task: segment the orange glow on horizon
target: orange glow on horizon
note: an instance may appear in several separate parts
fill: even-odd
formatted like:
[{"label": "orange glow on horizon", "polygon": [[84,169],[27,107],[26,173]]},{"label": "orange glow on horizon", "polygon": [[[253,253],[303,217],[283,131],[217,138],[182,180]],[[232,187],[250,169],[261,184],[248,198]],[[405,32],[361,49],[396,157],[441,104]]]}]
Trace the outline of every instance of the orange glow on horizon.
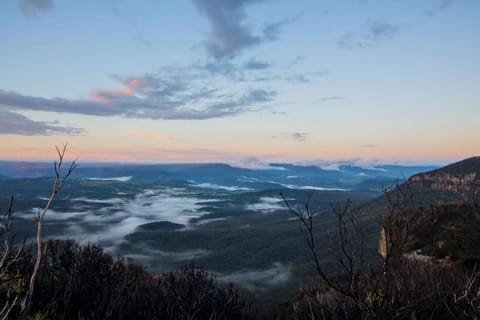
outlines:
[{"label": "orange glow on horizon", "polygon": [[[207,140],[205,136],[170,135],[147,126],[144,130],[140,126],[135,129],[122,131],[109,130],[94,132],[86,136],[68,136],[69,145],[67,154],[73,158],[78,156],[80,162],[124,162],[151,163],[174,162],[213,162],[240,163],[246,159],[253,158],[263,162],[319,163],[323,161],[344,161],[349,159],[385,163],[441,163],[452,162],[475,156],[480,155],[480,144],[463,140],[459,144],[452,137],[451,141],[420,140],[415,143],[410,140],[399,140],[394,141],[386,139],[355,141],[346,139],[333,142],[317,139],[313,136],[302,142],[287,140],[272,139],[268,136],[259,136],[257,140],[249,137],[228,138],[227,134],[220,139]],[[10,135],[0,140],[0,159],[43,161],[55,159],[55,145],[61,145],[67,138],[56,136],[22,136]],[[171,129],[166,127],[161,129],[171,133]],[[372,141],[368,145],[364,141]]]},{"label": "orange glow on horizon", "polygon": [[[78,148],[69,146],[67,150],[67,154],[69,158],[79,158],[79,162],[113,162],[146,163],[183,162],[221,162],[234,163],[250,157],[252,154],[229,152],[224,152],[201,150],[194,148],[185,148],[173,149],[163,148],[147,149],[135,147],[123,148]],[[340,152],[334,155],[320,154],[313,156],[301,156],[297,154],[268,152],[258,155],[253,155],[254,157],[264,161],[293,162],[305,162],[328,161],[351,159],[359,159],[380,161],[386,163],[409,163],[413,162],[426,163],[452,162],[478,155],[465,152],[451,153],[438,151],[434,153],[425,152],[412,157],[407,154],[403,154],[390,155],[382,157],[375,156],[369,157],[355,157],[348,153]],[[33,148],[31,149],[0,151],[0,158],[4,160],[41,161],[53,161],[55,158],[55,150],[52,146],[51,148]]]}]

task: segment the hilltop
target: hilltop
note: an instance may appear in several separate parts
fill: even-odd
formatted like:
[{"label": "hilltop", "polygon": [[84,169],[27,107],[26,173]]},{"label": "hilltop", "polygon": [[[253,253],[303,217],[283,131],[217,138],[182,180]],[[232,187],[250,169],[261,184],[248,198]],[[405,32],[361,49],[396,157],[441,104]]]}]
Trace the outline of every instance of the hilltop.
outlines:
[{"label": "hilltop", "polygon": [[480,187],[480,157],[472,157],[467,159],[466,159],[426,173],[421,173],[413,176],[408,180],[414,185],[417,192],[425,192],[430,193],[434,192],[443,197],[454,196],[452,197],[458,196],[463,199],[470,198],[474,198],[478,196]]},{"label": "hilltop", "polygon": [[[385,190],[390,190],[388,194],[403,193],[407,193],[410,198],[408,202],[408,206],[415,207],[432,205],[469,200],[469,201],[478,200],[480,193],[480,157],[471,157],[436,169],[414,174],[405,181],[400,183],[385,185]],[[374,199],[357,205],[356,210],[367,216],[378,216],[384,210],[387,205],[387,196],[383,194]]]}]

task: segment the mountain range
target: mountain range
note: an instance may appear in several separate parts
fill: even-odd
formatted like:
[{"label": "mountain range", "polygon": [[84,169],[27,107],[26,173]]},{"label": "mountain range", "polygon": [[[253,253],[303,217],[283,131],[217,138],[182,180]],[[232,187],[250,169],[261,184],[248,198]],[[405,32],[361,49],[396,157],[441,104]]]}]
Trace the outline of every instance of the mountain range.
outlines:
[{"label": "mountain range", "polygon": [[[387,185],[404,180],[413,174],[435,169],[437,166],[417,166],[383,165],[372,167],[362,167],[351,164],[342,164],[330,169],[324,169],[319,166],[309,165],[298,165],[286,163],[273,163],[261,169],[242,168],[220,163],[164,164],[102,164],[80,163],[71,177],[82,179],[123,179],[141,182],[164,181],[188,181],[193,184],[207,184],[232,188],[258,190],[283,188],[296,189],[308,188],[315,189],[344,189],[353,190],[378,188],[382,185]],[[0,178],[7,179],[50,177],[53,173],[52,164],[39,162],[18,162],[0,161]]]}]

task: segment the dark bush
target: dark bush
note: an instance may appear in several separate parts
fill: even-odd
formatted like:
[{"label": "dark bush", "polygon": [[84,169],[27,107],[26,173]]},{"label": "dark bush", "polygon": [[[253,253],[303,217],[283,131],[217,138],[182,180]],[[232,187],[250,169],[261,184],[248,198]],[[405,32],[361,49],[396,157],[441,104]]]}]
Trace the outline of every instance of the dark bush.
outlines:
[{"label": "dark bush", "polygon": [[162,275],[158,282],[159,293],[161,298],[157,300],[163,319],[241,319],[244,304],[239,297],[238,293],[231,285],[225,288],[216,284],[212,276],[206,272],[200,269],[196,269],[192,264],[177,271]]},{"label": "dark bush", "polygon": [[[178,271],[155,276],[149,275],[144,267],[127,261],[116,259],[105,253],[101,247],[93,245],[82,246],[72,241],[47,241],[45,253],[37,280],[35,292],[33,296],[30,314],[43,316],[49,319],[212,319],[238,319],[242,317],[243,304],[237,292],[232,286],[224,287],[218,284],[210,274],[193,266],[186,266]],[[32,269],[33,259],[25,260],[28,266],[22,275],[24,285]],[[16,316],[12,312],[12,319]]]},{"label": "dark bush", "polygon": [[[391,277],[386,277],[380,270],[376,271],[364,272],[358,275],[360,284],[357,296],[353,298],[341,294],[324,285],[319,281],[314,285],[299,291],[290,299],[286,312],[287,316],[279,319],[431,319],[478,319],[480,315],[480,274],[477,270],[471,271],[447,264],[429,263],[407,260],[403,260],[391,273]],[[343,280],[340,278],[331,278],[334,282]]]}]

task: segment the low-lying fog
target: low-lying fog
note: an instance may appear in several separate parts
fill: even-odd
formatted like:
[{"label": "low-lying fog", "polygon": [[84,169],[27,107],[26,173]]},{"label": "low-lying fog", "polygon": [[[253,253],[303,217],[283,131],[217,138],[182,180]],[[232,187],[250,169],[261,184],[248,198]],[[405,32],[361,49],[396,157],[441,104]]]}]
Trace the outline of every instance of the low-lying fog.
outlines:
[{"label": "low-lying fog", "polygon": [[[185,263],[193,259],[208,256],[210,251],[198,248],[172,252],[161,248],[146,241],[133,243],[127,236],[135,232],[148,232],[148,228],[142,226],[153,223],[166,222],[171,223],[175,228],[176,232],[186,232],[202,227],[207,224],[227,220],[228,216],[201,219],[197,219],[209,213],[205,208],[214,207],[221,199],[215,198],[215,190],[222,189],[226,192],[238,192],[238,189],[221,188],[215,185],[196,185],[197,189],[185,188],[164,188],[144,190],[133,196],[123,192],[118,192],[116,198],[102,199],[79,197],[73,197],[69,199],[69,209],[64,211],[51,208],[45,217],[44,224],[48,231],[47,238],[72,239],[84,244],[101,244],[107,252],[115,256],[125,256],[145,265],[153,272],[165,271],[170,270],[171,264],[180,262]],[[246,269],[234,270],[230,273],[216,273],[220,281],[232,282],[247,290],[261,291],[271,286],[282,285],[290,280],[290,267],[272,261],[272,267],[264,270]],[[282,209],[281,199],[273,197],[249,197],[248,203],[240,205],[244,210],[261,214],[270,214],[277,210]],[[32,221],[40,208],[33,208],[29,211],[20,212],[15,215],[19,218]]]},{"label": "low-lying fog", "polygon": [[[111,249],[116,242],[121,241],[129,234],[135,231],[139,226],[149,223],[163,221],[189,226],[192,219],[208,213],[200,209],[207,203],[217,201],[213,199],[203,199],[194,197],[186,189],[172,188],[173,189],[148,190],[136,195],[133,200],[121,195],[116,198],[107,199],[77,198],[70,199],[72,206],[68,212],[59,212],[51,208],[45,218],[45,224],[62,222],[66,227],[56,232],[55,237],[74,239],[82,243],[99,243]],[[32,212],[17,214],[21,218],[31,218],[38,209],[33,207]]]}]

